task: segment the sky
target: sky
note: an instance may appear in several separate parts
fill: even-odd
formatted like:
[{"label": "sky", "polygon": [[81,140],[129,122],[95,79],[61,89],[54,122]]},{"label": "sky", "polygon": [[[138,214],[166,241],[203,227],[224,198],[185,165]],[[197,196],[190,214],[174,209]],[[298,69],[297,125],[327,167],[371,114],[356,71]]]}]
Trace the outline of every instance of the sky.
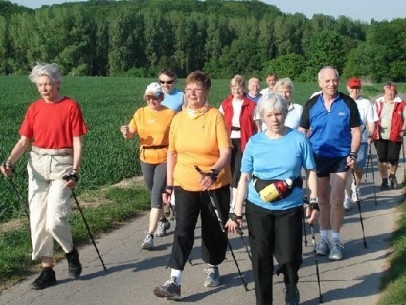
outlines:
[{"label": "sky", "polygon": [[[265,3],[274,5],[280,9],[283,13],[302,13],[310,19],[315,14],[322,14],[337,17],[341,15],[348,17],[354,20],[360,20],[369,23],[373,19],[376,21],[391,20],[397,18],[406,18],[406,0],[263,0]],[[11,0],[11,2],[31,8],[38,8],[44,5],[60,4],[66,2],[73,2],[86,1],[84,0]]]}]

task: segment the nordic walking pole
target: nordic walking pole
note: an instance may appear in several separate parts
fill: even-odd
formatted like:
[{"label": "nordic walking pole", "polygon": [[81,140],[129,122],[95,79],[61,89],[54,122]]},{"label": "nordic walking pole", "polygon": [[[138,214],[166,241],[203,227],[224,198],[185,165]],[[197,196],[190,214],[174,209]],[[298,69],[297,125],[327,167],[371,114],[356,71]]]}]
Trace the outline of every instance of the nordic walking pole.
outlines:
[{"label": "nordic walking pole", "polygon": [[75,193],[73,189],[72,190],[72,196],[74,199],[76,203],[78,209],[84,222],[86,228],[94,246],[100,260],[102,264],[104,270],[106,270],[106,267],[101,256],[96,244],[85,217],[78,201]]},{"label": "nordic walking pole", "polygon": [[208,194],[211,202],[214,207],[216,216],[217,216],[218,222],[222,231],[224,234],[227,241],[228,245],[229,248],[238,272],[243,285],[246,291],[249,291],[248,287],[247,289],[247,284],[244,279],[242,273],[240,269],[233,250],[225,229],[221,215],[220,216],[221,212],[219,208],[217,199],[215,194],[214,191],[208,191]]},{"label": "nordic walking pole", "polygon": [[320,277],[318,261],[316,247],[315,236],[314,232],[314,228],[313,224],[310,224],[310,228],[312,237],[312,241],[314,257],[316,269],[316,274],[318,283],[319,293],[319,303],[323,303],[323,296],[321,292],[321,288]]},{"label": "nordic walking pole", "polygon": [[[361,226],[363,235],[363,238],[364,248],[367,248],[367,243],[365,235],[364,227],[363,222],[361,210],[361,206],[360,201],[358,195],[358,194],[356,191],[357,203],[359,213]],[[354,181],[355,186],[357,186],[356,181],[355,173],[354,169],[351,169]]]},{"label": "nordic walking pole", "polygon": [[28,219],[29,222],[30,220],[28,204],[24,204],[24,202],[20,194],[16,185],[11,176],[10,176],[6,178],[10,183],[15,191],[16,194],[19,200],[20,205],[20,209],[22,206]]},{"label": "nordic walking pole", "polygon": [[369,144],[368,156],[367,163],[366,171],[365,182],[367,182],[367,178],[369,162],[371,165],[371,169],[373,185],[373,189],[374,195],[375,205],[377,205],[377,200],[375,186],[374,172],[372,156],[371,151],[371,144]]},{"label": "nordic walking pole", "polygon": [[[244,279],[240,269],[233,250],[230,242],[227,235],[222,218],[221,212],[216,195],[213,191],[208,190],[207,192],[212,205],[213,205],[218,222],[223,233],[226,239],[235,264],[236,265],[239,276],[245,289],[245,291],[249,291],[248,287],[247,289],[247,284]],[[205,173],[199,168],[199,167],[195,165],[194,167],[199,174],[203,176],[206,176],[211,174]]]},{"label": "nordic walking pole", "polygon": [[[76,204],[81,216],[89,235],[91,239],[96,251],[101,262],[104,270],[106,270],[106,266],[105,265],[98,249],[95,241],[92,234],[89,226],[84,215],[77,198],[75,191],[72,189],[71,188],[71,193],[76,203]],[[73,175],[66,175],[62,177],[62,179],[68,181],[71,179],[73,179],[76,183],[78,179],[76,175],[72,176]]]}]

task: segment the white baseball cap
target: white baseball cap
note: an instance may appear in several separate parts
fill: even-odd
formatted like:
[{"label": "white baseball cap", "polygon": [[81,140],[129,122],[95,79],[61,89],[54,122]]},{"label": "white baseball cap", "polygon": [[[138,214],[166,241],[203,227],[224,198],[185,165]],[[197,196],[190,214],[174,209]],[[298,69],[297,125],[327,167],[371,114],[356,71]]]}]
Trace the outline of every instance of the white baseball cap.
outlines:
[{"label": "white baseball cap", "polygon": [[160,84],[156,82],[151,82],[147,87],[145,91],[144,96],[152,95],[156,97],[157,97],[163,94],[162,88],[161,88]]}]

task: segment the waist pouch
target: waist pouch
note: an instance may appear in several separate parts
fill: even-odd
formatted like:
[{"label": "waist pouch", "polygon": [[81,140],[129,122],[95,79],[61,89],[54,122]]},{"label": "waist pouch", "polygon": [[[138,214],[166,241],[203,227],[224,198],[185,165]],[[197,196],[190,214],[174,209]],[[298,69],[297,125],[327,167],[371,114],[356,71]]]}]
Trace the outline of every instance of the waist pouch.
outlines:
[{"label": "waist pouch", "polygon": [[261,179],[254,175],[253,178],[254,187],[257,192],[261,198],[265,202],[274,202],[285,198],[289,196],[295,187],[302,188],[303,184],[302,178],[300,177],[293,179],[293,183],[291,187],[286,186],[282,188],[279,186],[286,181],[280,180],[267,180]]}]

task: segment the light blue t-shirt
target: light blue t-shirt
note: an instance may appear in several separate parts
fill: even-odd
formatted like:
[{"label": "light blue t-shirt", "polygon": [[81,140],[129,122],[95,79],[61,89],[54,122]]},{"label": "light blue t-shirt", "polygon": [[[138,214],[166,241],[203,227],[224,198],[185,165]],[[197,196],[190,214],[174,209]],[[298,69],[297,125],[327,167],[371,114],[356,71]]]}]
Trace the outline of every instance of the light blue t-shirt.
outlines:
[{"label": "light blue t-shirt", "polygon": [[[258,133],[251,137],[245,148],[241,163],[241,172],[251,174],[265,180],[284,180],[292,177],[296,178],[301,176],[301,169],[315,169],[315,163],[312,150],[309,142],[303,134],[296,130],[288,128],[288,132],[282,137],[278,139],[271,139],[263,132]],[[273,210],[285,210],[302,205],[303,201],[303,189],[295,187],[287,198],[272,202],[264,202],[253,186],[253,180],[250,180],[248,188],[248,200],[254,204],[266,209]]]},{"label": "light blue t-shirt", "polygon": [[163,105],[175,111],[176,112],[180,112],[182,109],[184,93],[175,88],[173,91],[168,94],[165,94],[164,97],[162,104]]}]

